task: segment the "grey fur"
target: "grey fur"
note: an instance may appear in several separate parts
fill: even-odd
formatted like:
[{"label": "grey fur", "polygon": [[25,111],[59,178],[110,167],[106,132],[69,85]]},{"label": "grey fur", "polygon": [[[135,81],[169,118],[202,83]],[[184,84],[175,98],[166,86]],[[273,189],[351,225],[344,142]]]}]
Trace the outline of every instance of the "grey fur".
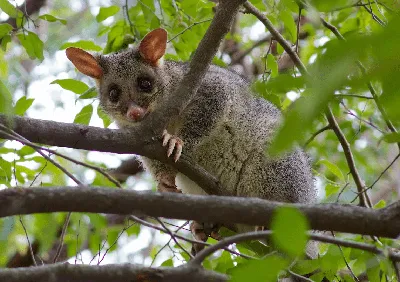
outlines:
[{"label": "grey fur", "polygon": [[[297,148],[284,156],[276,159],[267,156],[266,151],[280,123],[281,115],[278,109],[271,103],[252,94],[247,81],[238,74],[213,65],[209,69],[195,98],[168,131],[179,136],[184,142],[183,153],[191,158],[220,180],[223,185],[235,196],[252,196],[276,201],[305,203],[314,201],[316,196],[311,169],[308,157],[301,149]],[[99,84],[101,105],[117,122],[120,127],[136,126],[125,118],[128,103],[133,101],[142,106],[157,110],[157,104],[161,99],[173,93],[187,69],[187,64],[169,61],[157,67],[150,66],[142,60],[137,50],[133,49],[120,53],[98,57],[98,61],[104,71],[104,75]],[[152,93],[140,93],[136,86],[137,77],[144,74],[151,78],[155,86]],[[108,100],[108,87],[112,82],[122,88],[122,96],[119,102],[115,105]],[[153,160],[145,159],[145,164],[155,174],[161,171],[176,172],[172,168]]]}]

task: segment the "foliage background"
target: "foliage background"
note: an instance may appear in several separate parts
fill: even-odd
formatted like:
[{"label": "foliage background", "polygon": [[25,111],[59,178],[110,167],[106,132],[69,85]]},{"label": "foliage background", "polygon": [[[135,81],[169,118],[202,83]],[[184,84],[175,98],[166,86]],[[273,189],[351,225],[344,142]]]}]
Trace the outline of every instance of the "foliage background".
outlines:
[{"label": "foliage background", "polygon": [[[400,122],[399,73],[400,57],[398,52],[400,45],[399,17],[400,4],[395,0],[367,1],[346,0],[332,1],[253,0],[253,4],[264,13],[291,43],[310,72],[310,78],[302,76],[282,49],[252,14],[241,11],[230,34],[223,43],[214,63],[240,72],[253,82],[255,92],[284,110],[286,121],[271,149],[277,153],[291,147],[294,142],[306,148],[312,158],[314,172],[321,202],[358,203],[357,188],[349,171],[348,163],[335,133],[327,127],[328,123],[323,113],[328,102],[350,146],[357,169],[368,190],[372,205],[376,208],[381,208],[398,199],[400,183],[398,159],[400,137],[396,130]],[[132,43],[137,43],[148,31],[161,26],[168,31],[170,40],[167,59],[185,61],[189,60],[208,27],[213,15],[216,4],[210,1],[183,0],[179,1],[146,0],[128,1],[49,1],[37,12],[27,17],[14,6],[26,3],[0,0],[0,41],[0,113],[107,127],[115,127],[99,108],[93,81],[77,73],[65,58],[63,49],[73,46],[96,52],[110,53],[126,48]],[[81,214],[73,213],[64,240],[63,258],[78,263],[134,262],[149,265],[177,266],[188,260],[188,255],[165,234],[121,219],[98,214]],[[0,219],[0,266],[9,266],[16,257],[28,257],[27,235],[35,248],[35,253],[45,261],[52,260],[66,213],[55,213]],[[389,260],[363,251],[326,244],[320,244],[320,260],[311,262],[298,259],[291,267],[297,274],[305,274],[319,266],[323,270],[310,278],[320,282],[324,276],[333,281],[354,279],[349,269],[357,276],[367,275],[369,281],[395,281],[395,270]],[[74,185],[72,181],[56,167],[29,147],[5,139],[0,146],[0,187]],[[238,280],[254,275],[277,274],[279,270],[285,269],[294,260],[275,255],[262,261],[266,267],[259,271],[259,263],[249,263],[227,252],[219,252],[204,263],[206,267],[220,272],[233,274]],[[127,156],[63,149],[56,149],[79,160],[108,169],[117,167]],[[53,155],[50,157],[66,168],[87,185],[116,187],[99,173]],[[149,176],[143,173],[129,177],[123,186],[130,189],[155,189]],[[376,243],[373,238],[336,234],[352,240],[366,242],[388,247],[398,247],[398,240],[382,239]],[[238,245],[239,251],[249,255],[263,257],[265,253],[257,251],[254,246]],[[321,17],[335,27],[347,40],[339,40],[331,30],[322,24]],[[281,225],[296,229],[294,219],[290,216],[281,220]],[[167,220],[171,224],[179,226],[182,222]],[[188,243],[182,243],[187,250],[191,247]],[[366,68],[360,70],[357,60]],[[14,17],[16,24],[10,22]]]}]

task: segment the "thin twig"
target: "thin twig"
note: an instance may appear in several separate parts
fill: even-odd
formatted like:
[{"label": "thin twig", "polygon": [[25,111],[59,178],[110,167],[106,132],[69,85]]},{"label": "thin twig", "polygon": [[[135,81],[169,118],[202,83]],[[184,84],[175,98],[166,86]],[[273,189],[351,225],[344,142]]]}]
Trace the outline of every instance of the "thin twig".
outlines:
[{"label": "thin twig", "polygon": [[372,97],[366,96],[354,94],[335,94],[334,97],[337,98],[352,98],[369,99],[375,99]]},{"label": "thin twig", "polygon": [[19,219],[19,220],[24,230],[25,234],[28,244],[29,251],[31,256],[31,258],[35,266],[37,266],[37,262],[36,262],[34,254],[30,240],[26,229],[22,219],[22,217],[20,214]]},{"label": "thin twig", "polygon": [[72,212],[69,212],[64,222],[60,238],[58,247],[55,255],[53,261],[53,263],[56,263],[61,253],[62,247],[63,247],[63,243],[67,228],[69,224],[70,220],[70,219]]},{"label": "thin twig", "polygon": [[385,134],[385,132],[381,129],[371,122],[360,117],[353,113],[344,103],[339,103],[346,109],[345,113],[352,116],[361,122],[363,122],[369,125],[378,131],[383,134]]},{"label": "thin twig", "polygon": [[315,281],[306,277],[296,273],[289,269],[286,271],[292,276],[296,278],[296,281],[304,281],[313,282]]},{"label": "thin twig", "polygon": [[185,29],[174,36],[169,40],[166,42],[168,43],[172,41],[178,37],[179,36],[186,32],[188,30],[195,26],[203,23],[212,21],[212,19],[207,19],[202,21],[196,22],[195,22],[186,28]]},{"label": "thin twig", "polygon": [[314,139],[316,136],[325,131],[331,129],[331,127],[332,126],[328,125],[324,127],[315,132],[304,144],[303,147],[305,147],[309,145],[309,143],[311,143]]},{"label": "thin twig", "polygon": [[132,35],[136,35],[135,34],[133,30],[133,25],[132,23],[129,15],[128,0],[125,0],[125,4],[124,6],[126,14],[127,19],[129,23],[130,30]]},{"label": "thin twig", "polygon": [[296,44],[295,51],[298,55],[299,43],[300,31],[300,27],[301,15],[302,7],[303,6],[299,5],[299,9],[297,23],[297,33]]},{"label": "thin twig", "polygon": [[[381,178],[389,169],[397,160],[400,156],[400,153],[396,155],[396,156],[388,166],[383,170],[375,181],[368,187],[363,190],[363,192],[367,191],[373,188],[373,187]],[[356,198],[351,201],[352,202],[354,202],[358,196],[358,193],[356,197]]]},{"label": "thin twig", "polygon": [[[76,183],[80,185],[86,186],[69,172],[66,169],[46,155],[39,149],[34,148],[37,152],[59,169],[69,177]],[[0,130],[1,133],[8,137],[16,140],[24,144],[24,142],[29,142],[29,141],[20,135],[14,132],[13,130],[9,129],[1,124],[0,123],[0,128],[4,129],[5,130]],[[12,134],[7,133],[6,131],[10,132]]]},{"label": "thin twig", "polygon": [[113,246],[117,243],[119,239],[125,231],[134,225],[135,224],[131,224],[128,226],[123,228],[109,248],[107,248],[101,259],[98,261],[97,265],[99,265],[104,259],[107,254]]},{"label": "thin twig", "polygon": [[175,236],[169,228],[167,228],[165,224],[157,217],[155,217],[155,218],[169,235],[179,248],[183,250],[186,254],[188,254],[190,258],[193,258],[193,255],[184,248],[178,241]]},{"label": "thin twig", "polygon": [[[117,187],[122,188],[121,183],[101,168],[97,166],[91,165],[77,160],[67,156],[54,150],[42,147],[33,143],[19,135],[10,129],[7,130],[17,137],[19,137],[20,138],[15,138],[16,140],[17,141],[32,148],[36,150],[46,151],[50,153],[61,157],[76,164],[92,169],[98,172],[104,176],[111,182],[117,186]],[[0,123],[0,127],[6,128],[7,127],[3,127]]]},{"label": "thin twig", "polygon": [[[141,219],[138,217],[131,215],[128,218],[134,221],[150,228],[158,230],[164,232],[166,232],[163,228]],[[205,242],[185,237],[175,233],[175,237],[183,240],[190,243],[203,245],[206,246],[212,246],[212,244]],[[243,254],[240,253],[232,250],[226,247],[227,248],[223,248],[224,250],[229,252],[235,255],[240,256],[247,259],[257,259],[257,258]]]},{"label": "thin twig", "polygon": [[253,45],[244,51],[239,53],[232,57],[232,61],[231,61],[230,65],[234,65],[238,63],[246,56],[250,53],[256,48],[262,45],[263,44],[271,41],[272,35],[269,33],[264,37],[255,42]]},{"label": "thin twig", "polygon": [[[33,147],[33,149],[58,168],[73,180],[74,180],[76,184],[84,186],[86,186],[81,182],[69,172],[62,166],[45,154],[39,149]],[[1,124],[0,125],[0,132],[5,135],[9,137],[12,137],[18,141],[22,143],[27,142],[25,143],[30,143],[27,139],[22,136],[18,134],[12,130]],[[60,238],[60,242],[55,256],[53,260],[54,264],[56,262],[61,252],[62,247],[63,247],[64,236],[70,220],[71,212],[69,212],[65,220]],[[8,132],[3,131],[5,130],[11,133],[11,134],[6,133]]]},{"label": "thin twig", "polygon": [[349,144],[345,136],[341,130],[330,108],[328,108],[325,113],[327,118],[339,141],[342,147],[351,173],[356,184],[357,188],[360,198],[360,205],[366,207],[370,207],[372,206],[366,192],[364,193],[365,185],[359,174],[355,164],[354,158]]},{"label": "thin twig", "polygon": [[307,75],[307,71],[305,66],[301,61],[297,54],[293,50],[290,45],[284,38],[279,31],[275,28],[270,20],[264,15],[254,6],[248,1],[246,1],[243,5],[249,13],[250,13],[257,17],[265,26],[272,35],[275,40],[279,43],[288,54],[296,66],[303,75]]},{"label": "thin twig", "polygon": [[[354,280],[355,281],[359,282],[359,280],[349,265],[343,251],[341,246],[339,245],[337,245],[340,251],[347,268],[348,268],[349,271]],[[333,231],[331,231],[332,237],[335,238],[335,235]]]}]

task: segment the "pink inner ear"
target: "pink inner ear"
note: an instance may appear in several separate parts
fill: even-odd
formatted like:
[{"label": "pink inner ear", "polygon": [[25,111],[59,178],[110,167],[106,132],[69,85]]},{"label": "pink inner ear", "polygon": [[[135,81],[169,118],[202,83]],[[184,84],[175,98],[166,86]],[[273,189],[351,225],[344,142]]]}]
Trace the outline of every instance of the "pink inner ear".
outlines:
[{"label": "pink inner ear", "polygon": [[167,33],[163,28],[159,28],[154,30],[147,34],[141,42],[139,48],[140,53],[143,59],[147,62],[154,66],[157,66],[158,60],[165,54],[167,39]]},{"label": "pink inner ear", "polygon": [[96,79],[100,79],[103,75],[103,72],[100,66],[95,58],[89,53],[81,49],[73,47],[71,47],[66,49],[66,54],[68,58],[75,66],[78,70],[84,74]]}]

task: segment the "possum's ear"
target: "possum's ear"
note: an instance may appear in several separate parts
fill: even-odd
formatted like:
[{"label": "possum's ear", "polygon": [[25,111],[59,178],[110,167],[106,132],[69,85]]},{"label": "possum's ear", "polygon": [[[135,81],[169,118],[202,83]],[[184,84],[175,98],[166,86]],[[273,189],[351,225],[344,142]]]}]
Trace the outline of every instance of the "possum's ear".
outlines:
[{"label": "possum's ear", "polygon": [[167,38],[167,31],[161,28],[159,28],[152,31],[145,36],[141,42],[139,46],[139,51],[141,56],[145,61],[153,66],[159,66],[162,61],[162,57],[164,56],[166,50]]},{"label": "possum's ear", "polygon": [[103,72],[98,62],[94,56],[87,52],[81,49],[73,47],[70,47],[66,49],[66,54],[68,58],[75,66],[80,72],[91,77],[96,79],[100,79],[103,75]]}]

